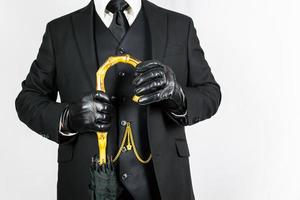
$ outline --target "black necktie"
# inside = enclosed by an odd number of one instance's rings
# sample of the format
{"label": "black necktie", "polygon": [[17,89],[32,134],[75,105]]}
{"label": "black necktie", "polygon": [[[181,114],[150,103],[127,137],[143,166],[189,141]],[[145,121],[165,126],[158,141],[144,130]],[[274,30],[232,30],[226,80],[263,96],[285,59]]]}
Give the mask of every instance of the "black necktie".
{"label": "black necktie", "polygon": [[126,1],[122,0],[111,0],[107,5],[106,9],[112,13],[113,13],[113,18],[112,22],[109,27],[110,31],[111,31],[118,41],[122,41],[121,40],[126,33],[129,28],[129,25],[125,15],[123,11],[129,7],[128,3]]}

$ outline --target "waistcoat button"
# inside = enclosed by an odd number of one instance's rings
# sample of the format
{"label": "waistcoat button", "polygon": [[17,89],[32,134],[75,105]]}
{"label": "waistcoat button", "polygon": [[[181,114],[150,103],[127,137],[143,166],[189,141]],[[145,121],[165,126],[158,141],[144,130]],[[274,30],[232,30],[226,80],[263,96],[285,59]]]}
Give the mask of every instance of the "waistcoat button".
{"label": "waistcoat button", "polygon": [[122,120],[121,123],[122,126],[126,126],[126,123],[128,123],[124,120]]}
{"label": "waistcoat button", "polygon": [[125,49],[123,48],[119,48],[119,50],[118,50],[120,54],[124,54],[125,53]]}
{"label": "waistcoat button", "polygon": [[122,147],[122,151],[123,153],[127,151],[127,149],[124,145],[124,147]]}
{"label": "waistcoat button", "polygon": [[125,72],[119,72],[118,75],[122,77],[126,76],[125,75]]}
{"label": "waistcoat button", "polygon": [[122,176],[122,180],[124,181],[128,178],[128,174],[126,173],[125,172]]}

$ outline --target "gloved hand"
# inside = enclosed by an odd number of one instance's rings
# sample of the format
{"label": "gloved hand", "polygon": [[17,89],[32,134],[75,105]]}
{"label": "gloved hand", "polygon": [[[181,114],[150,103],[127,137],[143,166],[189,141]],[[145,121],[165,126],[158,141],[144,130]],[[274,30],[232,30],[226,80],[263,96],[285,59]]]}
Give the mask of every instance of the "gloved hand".
{"label": "gloved hand", "polygon": [[105,93],[99,91],[94,94],[90,94],[85,96],[78,102],[68,105],[65,110],[63,116],[64,116],[62,120],[63,128],[65,131],[76,132],[81,132],[92,131],[96,132],[99,131],[104,132],[108,131],[111,126],[111,121],[112,115],[111,117],[113,106],[111,102],[111,98]]}
{"label": "gloved hand", "polygon": [[141,105],[151,104],[156,102],[160,102],[164,108],[176,114],[183,114],[186,110],[186,102],[184,93],[180,85],[176,80],[175,74],[169,66],[163,64],[157,60],[150,60],[139,63],[136,67],[135,72],[135,78],[132,82],[135,88],[134,91],[135,95],[141,96],[138,103]]}

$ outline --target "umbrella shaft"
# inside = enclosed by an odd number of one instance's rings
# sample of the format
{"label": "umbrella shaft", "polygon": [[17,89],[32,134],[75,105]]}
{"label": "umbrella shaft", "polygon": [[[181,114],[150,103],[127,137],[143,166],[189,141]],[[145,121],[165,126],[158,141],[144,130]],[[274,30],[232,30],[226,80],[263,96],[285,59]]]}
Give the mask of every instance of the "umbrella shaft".
{"label": "umbrella shaft", "polygon": [[107,132],[97,132],[98,143],[99,151],[99,161],[100,165],[106,163],[106,154],[107,138]]}

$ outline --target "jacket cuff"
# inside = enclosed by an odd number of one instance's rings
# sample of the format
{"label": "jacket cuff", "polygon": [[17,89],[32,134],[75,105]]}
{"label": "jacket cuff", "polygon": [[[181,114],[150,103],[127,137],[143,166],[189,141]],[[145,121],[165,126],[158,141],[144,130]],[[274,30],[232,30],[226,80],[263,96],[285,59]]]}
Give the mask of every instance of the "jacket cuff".
{"label": "jacket cuff", "polygon": [[57,143],[59,143],[59,139],[58,135],[59,127],[56,125],[58,125],[60,120],[60,116],[62,112],[67,104],[65,103],[51,102],[47,107],[43,113],[41,117],[42,117],[44,125],[43,124],[44,130],[40,132],[44,132],[46,134],[41,134],[45,137]]}

